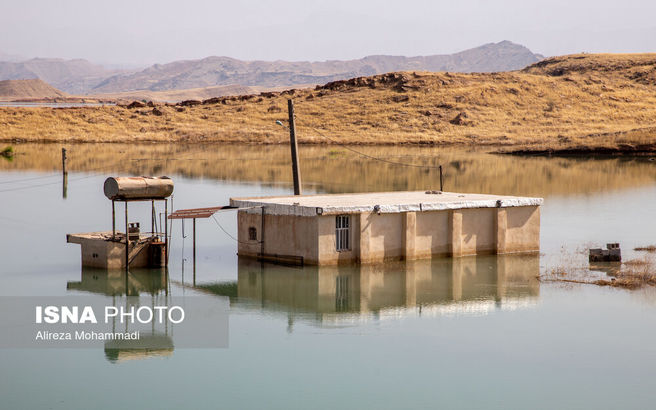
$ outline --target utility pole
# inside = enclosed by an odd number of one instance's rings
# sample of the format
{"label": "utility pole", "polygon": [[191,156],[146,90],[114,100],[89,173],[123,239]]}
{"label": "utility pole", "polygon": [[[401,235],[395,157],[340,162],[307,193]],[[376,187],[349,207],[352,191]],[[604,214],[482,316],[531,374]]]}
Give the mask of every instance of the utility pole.
{"label": "utility pole", "polygon": [[440,187],[440,191],[443,191],[443,174],[442,165],[439,165],[439,175]]}
{"label": "utility pole", "polygon": [[126,242],[125,253],[125,261],[126,283],[126,297],[127,295],[127,290],[128,292],[127,283],[127,275],[129,271],[129,234],[128,205],[128,201],[126,200],[124,201],[125,207],[125,238]]}
{"label": "utility pole", "polygon": [[67,152],[66,148],[62,148],[61,150],[62,156],[62,195],[63,199],[67,199],[67,184],[68,180],[67,163]]}
{"label": "utility pole", "polygon": [[298,148],[296,139],[295,126],[294,110],[293,99],[288,100],[289,123],[290,137],[290,141],[292,161],[292,165],[294,188],[294,195],[302,195],[301,182],[301,177],[298,156]]}

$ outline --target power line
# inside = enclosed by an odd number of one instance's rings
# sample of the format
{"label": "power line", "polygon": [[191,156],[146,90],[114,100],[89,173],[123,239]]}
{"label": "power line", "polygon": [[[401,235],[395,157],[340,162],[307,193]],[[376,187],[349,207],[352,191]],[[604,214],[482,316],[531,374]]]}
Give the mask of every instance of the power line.
{"label": "power line", "polygon": [[441,165],[436,166],[428,165],[423,165],[392,161],[386,159],[373,156],[356,150],[327,136],[322,133],[317,129],[313,127],[310,127],[322,137],[332,142],[333,144],[338,145],[345,149],[367,158],[374,160],[396,165],[411,167],[421,168],[436,169],[440,169]]}
{"label": "power line", "polygon": [[[6,181],[0,181],[0,185],[4,184],[19,183],[26,181],[45,179],[56,177],[61,177],[62,173],[53,173],[53,174],[34,177],[30,177],[26,178],[10,180]],[[117,162],[110,165],[104,165],[99,167],[82,170],[81,172],[92,172],[102,170],[106,170],[120,164]]]}
{"label": "power line", "polygon": [[[436,166],[428,165],[423,165],[407,163],[392,161],[386,159],[373,156],[354,149],[327,136],[317,129],[313,127],[308,127],[318,133],[322,137],[328,140],[334,144],[340,146],[345,149],[352,152],[364,157],[374,160],[391,164],[396,165],[411,167],[421,168],[436,169],[440,169],[443,167],[440,165]],[[289,127],[285,126],[282,122],[279,122],[279,126],[280,125],[289,130]]]}
{"label": "power line", "polygon": [[[251,241],[247,242],[243,241],[240,241],[224,229],[223,227],[218,221],[215,217],[215,215],[212,215],[211,217],[220,229],[229,237],[233,240],[239,243],[248,244],[254,243]],[[261,243],[261,241],[257,241],[256,243]]]}
{"label": "power line", "polygon": [[[46,182],[46,183],[23,186],[0,190],[0,193],[16,191],[29,189],[46,186],[59,184],[63,183],[60,181],[56,181],[52,182]],[[85,179],[102,175],[101,173],[92,173],[92,174],[70,179],[69,178],[68,182],[76,181]]]}
{"label": "power line", "polygon": [[[29,181],[52,178],[61,176],[61,173],[51,173],[53,174],[9,180],[0,181],[0,185],[18,183]],[[161,158],[130,158],[126,160],[132,162],[139,161],[158,161],[181,160],[195,160],[195,158],[190,158],[165,157]],[[103,170],[108,170],[111,168],[124,164],[120,159],[108,165],[104,165],[93,168],[82,169],[80,172],[93,172]],[[191,150],[187,153],[193,154],[206,152],[203,148],[196,150]],[[33,186],[42,186],[47,184],[35,185]]]}
{"label": "power line", "polygon": [[27,181],[36,180],[62,176],[58,173],[56,174],[52,174],[44,176],[33,177],[20,179],[4,181],[0,181],[0,185],[2,184],[19,183],[25,181]]}

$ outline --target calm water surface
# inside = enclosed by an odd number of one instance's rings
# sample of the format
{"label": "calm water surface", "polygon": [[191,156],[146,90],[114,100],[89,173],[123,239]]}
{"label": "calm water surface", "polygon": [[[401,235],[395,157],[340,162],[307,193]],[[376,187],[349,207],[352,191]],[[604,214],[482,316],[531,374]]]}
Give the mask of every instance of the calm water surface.
{"label": "calm water surface", "polygon": [[[111,355],[101,349],[0,349],[0,409],[209,408],[288,408],[611,409],[652,409],[656,385],[656,293],[649,290],[632,291],[537,282],[535,277],[561,262],[564,253],[577,264],[586,260],[577,250],[613,241],[621,243],[625,259],[640,257],[632,247],[656,243],[656,163],[647,158],[607,159],[511,158],[464,150],[359,147],[367,153],[392,160],[427,165],[445,164],[446,190],[543,196],[540,256],[475,257],[387,264],[373,267],[295,268],[256,264],[236,258],[236,243],[217,226],[234,235],[236,216],[228,212],[198,223],[198,264],[195,276],[191,270],[191,230],[176,221],[172,228],[172,246],[168,282],[153,272],[135,272],[129,279],[129,291],[148,303],[153,296],[167,292],[175,296],[216,298],[230,304],[230,347],[226,349],[178,349],[146,355],[123,352]],[[62,198],[60,145],[18,145],[14,161],[0,160],[0,295],[92,295],[102,299],[125,294],[125,276],[105,276],[80,268],[79,246],[65,243],[65,233],[111,230],[111,204],[102,194],[102,183],[108,175],[168,174],[175,182],[174,209],[227,204],[232,196],[288,194],[291,190],[287,147],[225,146],[190,147],[150,145],[70,146],[67,198]],[[399,167],[356,157],[337,148],[302,147],[301,152],[305,192],[340,192],[436,188],[435,171]],[[148,206],[131,206],[133,219],[149,221]]]}

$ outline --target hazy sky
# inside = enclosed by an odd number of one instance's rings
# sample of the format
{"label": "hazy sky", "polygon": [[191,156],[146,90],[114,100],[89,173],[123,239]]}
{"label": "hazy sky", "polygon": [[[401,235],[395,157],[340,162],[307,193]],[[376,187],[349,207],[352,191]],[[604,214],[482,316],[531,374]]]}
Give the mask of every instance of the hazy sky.
{"label": "hazy sky", "polygon": [[481,0],[411,0],[395,1],[373,0],[327,1],[293,0],[262,1],[156,0],[69,0],[0,0],[0,52],[31,57],[85,58],[95,62],[125,64],[147,64],[220,55],[244,59],[322,60],[359,58],[370,54],[421,55],[449,53],[491,42],[508,40],[525,45],[535,52],[550,55],[580,52],[639,52],[656,51],[656,0],[550,0],[546,1],[512,0],[487,1]]}

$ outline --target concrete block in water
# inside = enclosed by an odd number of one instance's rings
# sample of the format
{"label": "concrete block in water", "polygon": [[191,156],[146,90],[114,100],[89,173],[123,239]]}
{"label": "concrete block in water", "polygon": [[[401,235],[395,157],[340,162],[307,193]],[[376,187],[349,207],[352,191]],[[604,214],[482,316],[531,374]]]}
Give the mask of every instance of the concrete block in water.
{"label": "concrete block in water", "polygon": [[589,262],[621,262],[621,252],[620,248],[619,243],[610,243],[606,245],[607,249],[595,248],[589,250]]}

